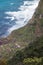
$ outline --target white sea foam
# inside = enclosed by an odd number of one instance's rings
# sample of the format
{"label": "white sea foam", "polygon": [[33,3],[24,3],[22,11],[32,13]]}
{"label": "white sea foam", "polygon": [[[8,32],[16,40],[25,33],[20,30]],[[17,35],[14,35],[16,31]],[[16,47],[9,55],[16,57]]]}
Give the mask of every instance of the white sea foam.
{"label": "white sea foam", "polygon": [[12,12],[12,11],[5,12],[5,14],[9,15],[8,16],[4,18],[9,19],[12,21],[16,20],[14,19],[18,20],[14,22],[17,23],[11,27],[8,31],[10,33],[14,30],[15,30],[22,27],[27,24],[28,20],[30,20],[32,17],[35,11],[35,10],[37,7],[40,0],[35,0],[31,2],[29,1],[24,1],[24,4],[19,7],[19,9],[20,11],[15,12],[17,11]]}

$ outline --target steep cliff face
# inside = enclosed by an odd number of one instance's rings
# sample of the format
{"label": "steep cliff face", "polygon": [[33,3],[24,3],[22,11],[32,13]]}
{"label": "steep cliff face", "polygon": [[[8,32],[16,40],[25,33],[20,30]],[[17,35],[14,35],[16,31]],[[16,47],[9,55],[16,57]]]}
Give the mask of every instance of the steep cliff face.
{"label": "steep cliff face", "polygon": [[43,0],[41,0],[37,9],[36,10],[36,11],[33,16],[29,23],[25,26],[22,28],[12,32],[7,38],[1,39],[0,40],[0,58],[5,58],[3,57],[7,58],[7,59],[12,57],[12,56],[15,52],[16,51],[25,47],[31,42],[33,42],[36,38],[41,36],[42,34],[43,36]]}

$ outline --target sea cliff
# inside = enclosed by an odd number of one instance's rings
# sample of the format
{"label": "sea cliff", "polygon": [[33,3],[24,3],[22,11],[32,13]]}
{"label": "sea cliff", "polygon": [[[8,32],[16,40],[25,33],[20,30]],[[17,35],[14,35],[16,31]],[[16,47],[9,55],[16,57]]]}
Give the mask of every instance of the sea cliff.
{"label": "sea cliff", "polygon": [[24,48],[27,46],[28,46],[29,43],[35,41],[33,40],[37,40],[35,39],[43,35],[43,0],[40,0],[39,4],[32,18],[29,23],[25,26],[19,29],[14,31],[6,38],[4,38],[0,39],[0,59],[4,59],[3,58],[8,60],[9,58],[13,58],[12,57],[16,51]]}

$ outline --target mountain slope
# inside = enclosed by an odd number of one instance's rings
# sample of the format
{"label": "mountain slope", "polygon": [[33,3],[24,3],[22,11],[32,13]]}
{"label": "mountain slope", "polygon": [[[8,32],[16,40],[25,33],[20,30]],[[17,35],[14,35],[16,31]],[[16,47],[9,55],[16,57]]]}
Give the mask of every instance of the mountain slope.
{"label": "mountain slope", "polygon": [[43,0],[41,0],[37,9],[36,8],[36,12],[34,14],[32,18],[27,25],[22,28],[12,32],[7,38],[0,39],[0,59],[3,58],[7,59],[12,58],[12,57],[16,51],[25,47],[31,42],[34,42],[32,41],[36,40],[36,38],[41,36],[42,34],[43,36]]}

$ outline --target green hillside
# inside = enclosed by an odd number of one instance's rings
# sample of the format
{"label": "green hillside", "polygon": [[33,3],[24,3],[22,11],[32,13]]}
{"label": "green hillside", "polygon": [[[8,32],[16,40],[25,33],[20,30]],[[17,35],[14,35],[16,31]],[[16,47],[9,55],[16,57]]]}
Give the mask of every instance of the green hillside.
{"label": "green hillside", "polygon": [[[23,65],[28,64],[26,65],[32,65],[31,63],[32,63],[32,60],[34,60],[38,59],[39,60],[39,61],[39,63],[41,63],[40,65],[41,65],[43,64],[43,63],[42,62],[43,60],[43,0],[40,0],[40,2],[38,8],[37,8],[35,13],[34,14],[32,18],[28,23],[27,25],[17,30],[12,32],[7,38],[0,39],[0,44],[1,42],[0,49],[0,65]],[[37,61],[35,61],[34,62],[33,65],[37,65],[39,64],[35,64],[34,63],[37,62],[38,63]],[[31,60],[31,62],[30,64],[29,64],[29,60],[28,62],[27,59],[30,60]],[[41,59],[40,61],[39,59],[42,58]],[[25,49],[25,47],[26,47],[26,48]],[[19,50],[20,50],[20,51],[19,52]],[[23,55],[23,56],[22,57],[22,55]],[[36,58],[36,57],[37,57],[38,58]],[[31,59],[31,58],[32,58],[33,59]],[[25,60],[26,60],[26,61],[25,62]]]}
{"label": "green hillside", "polygon": [[5,58],[1,60],[0,61],[0,65],[43,65],[43,36],[42,36],[38,38],[29,44],[28,43],[28,47],[27,45],[24,49],[16,51],[16,52],[11,59],[7,60]]}
{"label": "green hillside", "polygon": [[17,51],[16,54],[15,53],[12,59],[8,61],[8,65],[43,65],[43,36],[41,36],[41,37],[36,39],[32,44],[32,42],[24,49]]}

